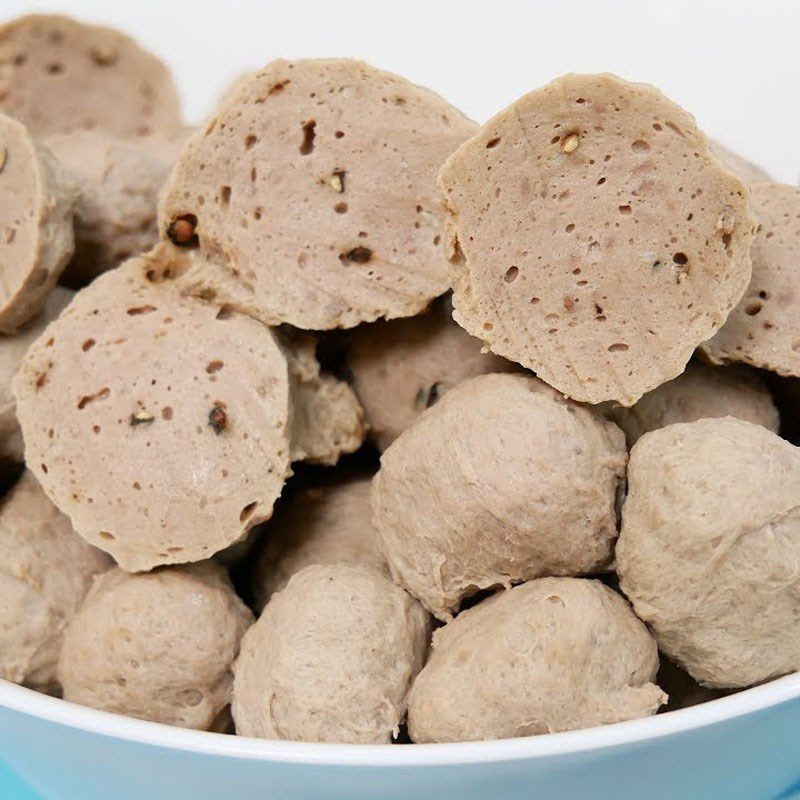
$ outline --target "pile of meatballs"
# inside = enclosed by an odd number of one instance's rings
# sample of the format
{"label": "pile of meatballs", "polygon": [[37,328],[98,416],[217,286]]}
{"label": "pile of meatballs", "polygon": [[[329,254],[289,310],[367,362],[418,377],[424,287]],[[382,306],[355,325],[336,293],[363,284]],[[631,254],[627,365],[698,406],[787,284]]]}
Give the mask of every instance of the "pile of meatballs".
{"label": "pile of meatballs", "polygon": [[234,82],[201,128],[184,126],[173,81],[163,64],[122,33],[56,16],[28,16],[0,26],[0,452],[5,496],[0,511],[0,677],[72,702],[169,725],[273,739],[365,743],[469,741],[535,735],[634,719],[708,700],[800,669],[800,449],[795,446],[800,358],[800,192],[706,138],[690,115],[654,88],[608,75],[567,75],[525,95],[480,127],[432,91],[350,59],[274,61]]}

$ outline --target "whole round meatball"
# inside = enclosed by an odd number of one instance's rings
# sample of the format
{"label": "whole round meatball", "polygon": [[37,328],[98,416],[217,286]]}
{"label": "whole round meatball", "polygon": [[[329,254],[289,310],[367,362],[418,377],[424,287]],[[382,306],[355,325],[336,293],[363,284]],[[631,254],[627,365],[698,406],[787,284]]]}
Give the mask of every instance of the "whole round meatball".
{"label": "whole round meatball", "polygon": [[541,578],[500,593],[466,611],[434,633],[432,655],[414,683],[409,698],[408,724],[411,738],[416,742],[472,741],[535,735],[600,725],[654,714],[667,697],[654,682],[659,663],[656,643],[622,597],[598,581],[569,578]]}
{"label": "whole round meatball", "polygon": [[609,408],[605,414],[624,430],[630,448],[644,433],[678,422],[692,422],[700,419],[730,416],[760,425],[776,433],[780,426],[780,417],[769,390],[757,373],[736,367],[712,367],[696,362],[690,362],[683,374],[643,396],[634,406]]}
{"label": "whole round meatball", "polygon": [[282,590],[293,575],[310,564],[333,564],[338,563],[363,564],[388,573],[385,560],[379,549],[377,537],[371,519],[370,496],[371,479],[362,478],[327,486],[318,486],[300,491],[284,503],[265,527],[262,546],[255,563],[253,581],[253,594],[258,608],[263,608],[271,595]]}
{"label": "whole round meatball", "polygon": [[354,387],[367,415],[372,437],[380,450],[385,450],[424,410],[432,405],[451,388],[462,381],[480,374],[512,371],[516,365],[490,353],[481,353],[481,342],[471,336],[452,320],[450,303],[442,303],[424,315],[358,327],[354,331],[348,359]]}
{"label": "whole round meatball", "polygon": [[800,669],[800,450],[762,427],[728,417],[673,425],[644,435],[632,449],[628,473],[629,489],[622,513],[622,530],[616,550],[621,589],[630,599],[638,616],[650,626],[662,650],[704,686],[721,688],[746,686]]}
{"label": "whole round meatball", "polygon": [[610,562],[616,535],[616,498],[624,477],[627,457],[623,433],[614,425],[561,395],[534,377],[507,374],[478,376],[457,386],[429,409],[384,452],[373,486],[373,517],[382,547],[395,579],[440,619],[449,619],[464,598],[481,589],[502,586],[546,575],[578,575],[600,570]]}
{"label": "whole round meatball", "polygon": [[73,530],[68,519],[48,499],[31,473],[26,471],[5,499],[0,510],[0,678],[48,690],[56,684],[56,666],[61,648],[64,630],[78,609],[90,587],[93,576],[110,568],[113,562],[106,554],[85,543]]}
{"label": "whole round meatball", "polygon": [[412,680],[424,664],[430,633],[430,618],[421,606],[381,573],[369,567],[335,564],[308,566],[290,579],[285,589],[272,597],[260,618],[243,639],[241,653],[235,665],[233,713],[239,735],[292,740],[387,744],[405,716],[407,694]]}
{"label": "whole round meatball", "polygon": [[122,139],[97,130],[85,130],[50,137],[45,142],[61,164],[65,166],[78,182],[79,194],[75,209],[75,254],[64,272],[63,280],[74,286],[85,285],[98,275],[118,265],[132,256],[149,250],[158,240],[156,210],[159,192],[168,175],[174,156],[175,145],[166,137],[151,137],[135,139]]}
{"label": "whole round meatball", "polygon": [[235,594],[223,569],[207,562],[184,567],[162,568],[146,574],[130,575],[116,568],[99,578],[66,632],[58,669],[65,699],[99,709],[186,728],[208,730],[230,701],[232,679],[231,670],[243,634],[252,621],[252,614]]}

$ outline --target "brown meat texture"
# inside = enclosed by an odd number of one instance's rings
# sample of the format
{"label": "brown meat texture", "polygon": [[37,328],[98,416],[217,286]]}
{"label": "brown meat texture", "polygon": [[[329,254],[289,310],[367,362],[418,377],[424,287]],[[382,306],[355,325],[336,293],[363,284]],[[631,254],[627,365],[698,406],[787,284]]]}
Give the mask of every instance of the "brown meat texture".
{"label": "brown meat texture", "polygon": [[115,569],[99,578],[67,630],[57,671],[67,700],[114,713],[192,729],[209,730],[231,701],[232,667],[243,634],[253,621],[252,614],[236,595],[223,569],[210,563],[168,568],[137,576]]}
{"label": "brown meat texture", "polygon": [[180,126],[180,108],[176,91],[166,66],[127,36],[116,30],[82,23],[65,16],[49,15],[29,15],[14,20],[0,27],[0,110],[19,119],[37,136],[93,129],[100,129],[122,136],[139,136],[158,131],[172,131]]}
{"label": "brown meat texture", "polygon": [[379,548],[377,536],[371,521],[370,492],[371,482],[369,478],[358,478],[327,486],[317,486],[299,491],[284,503],[267,524],[263,536],[263,544],[254,564],[252,587],[256,608],[262,609],[273,594],[282,590],[292,576],[307,566],[315,564],[327,565],[341,563],[367,566],[388,574],[386,562]]}
{"label": "brown meat texture", "polygon": [[615,422],[625,433],[629,448],[645,433],[679,422],[692,422],[704,418],[733,417],[762,426],[775,433],[780,429],[780,416],[767,386],[757,373],[742,367],[715,367],[692,361],[688,364],[684,373],[645,395],[632,407],[610,407],[604,410],[605,416]]}
{"label": "brown meat texture", "polygon": [[212,292],[270,325],[286,322],[303,329],[350,328],[362,322],[417,314],[449,287],[441,249],[442,215],[435,185],[436,172],[447,156],[477,127],[434,93],[355,60],[328,60],[276,61],[238,83],[206,126],[188,141],[172,174],[160,206],[160,229],[168,238],[176,219],[195,218],[199,246],[206,257],[203,270],[183,275],[184,284],[194,292]]}
{"label": "brown meat texture", "polygon": [[290,579],[284,590],[273,596],[255,625],[245,635],[235,669],[232,709],[238,734],[264,738],[319,742],[388,744],[405,716],[407,694],[412,681],[423,665],[429,645],[430,618],[421,606],[380,572],[364,566],[335,564],[308,566]]}
{"label": "brown meat texture", "polygon": [[702,351],[713,363],[743,362],[787,376],[800,376],[800,295],[797,288],[800,275],[800,188],[776,183],[761,183],[751,187],[751,206],[758,223],[758,231],[752,249],[752,279],[740,302],[717,335],[703,346]]}
{"label": "brown meat texture", "polygon": [[438,177],[448,213],[448,249],[456,321],[495,352],[534,370],[539,377],[573,399],[594,403],[610,400],[626,405],[682,372],[697,345],[713,336],[740,298],[750,278],[749,249],[755,232],[744,185],[709,153],[708,143],[691,116],[651,86],[629,83],[610,75],[567,75],[525,96],[497,115],[447,160]]}
{"label": "brown meat texture", "polygon": [[652,629],[661,650],[703,685],[713,688],[746,687],[800,669],[800,450],[766,429],[729,417],[673,425],[644,435],[632,449],[628,473],[629,490],[622,512],[622,529],[616,552],[620,585],[640,618]]}
{"label": "brown meat texture", "polygon": [[652,715],[668,698],[654,682],[659,663],[656,643],[622,597],[598,581],[569,578],[542,578],[508,590],[479,603],[434,633],[432,655],[414,683],[409,698],[408,722],[410,735],[414,742],[472,741],[527,736],[578,729]]}
{"label": "brown meat texture", "polygon": [[73,214],[77,196],[77,186],[48,151],[34,142],[23,125],[0,113],[0,267],[3,279],[0,285],[0,333],[13,333],[41,312],[48,297],[74,250]]}
{"label": "brown meat texture", "polygon": [[85,288],[56,322],[49,326],[28,352],[13,384],[29,465],[47,493],[85,539],[113,555],[123,569],[137,572],[161,564],[202,560],[242,538],[253,525],[268,518],[289,472],[290,388],[286,358],[270,330],[254,320],[199,300],[179,297],[162,278],[173,269],[172,262],[155,254],[133,259]]}
{"label": "brown meat texture", "polygon": [[85,285],[98,275],[118,265],[132,256],[148,251],[158,240],[156,216],[158,194],[168,175],[175,157],[175,137],[152,136],[133,139],[122,139],[97,129],[56,135],[47,139],[46,144],[57,158],[77,180],[80,191],[75,211],[75,253],[64,274],[64,280],[75,286]]}
{"label": "brown meat texture", "polygon": [[69,521],[48,499],[31,473],[26,471],[0,505],[0,678],[52,692],[56,683],[56,667],[66,626],[74,616],[89,589],[94,576],[110,568],[113,563],[106,554],[90,546],[74,533]]}
{"label": "brown meat texture", "polygon": [[288,362],[292,396],[291,455],[293,461],[306,461],[316,464],[331,466],[336,464],[341,455],[356,452],[363,442],[366,434],[363,410],[353,390],[344,382],[331,375],[322,373],[316,357],[316,338],[304,332],[282,329],[280,339]]}
{"label": "brown meat texture", "polygon": [[772,180],[769,174],[761,167],[751,162],[723,145],[717,141],[710,139],[709,144],[710,150],[720,163],[739,178],[744,184],[752,184]]}
{"label": "brown meat texture", "polygon": [[479,590],[511,584],[546,575],[579,575],[601,570],[610,563],[616,535],[616,499],[624,479],[627,456],[623,432],[588,409],[567,400],[538,379],[520,375],[482,375],[458,385],[426,412],[383,453],[380,470],[373,481],[373,520],[393,577],[438,618],[447,620],[457,611],[462,600]]}
{"label": "brown meat texture", "polygon": [[12,380],[31,344],[38,338],[49,323],[58,316],[71,300],[73,293],[68,289],[56,286],[47,299],[43,312],[13,335],[0,335],[0,458],[19,463],[24,462],[24,446],[20,428],[16,413],[16,403],[12,390]]}
{"label": "brown meat texture", "polygon": [[451,319],[449,304],[443,304],[420,316],[359,327],[353,333],[347,360],[356,393],[364,408],[373,439],[380,450],[384,450],[429,407],[455,385],[479,374],[512,371],[517,366],[491,353],[481,353],[481,342],[468,334]]}

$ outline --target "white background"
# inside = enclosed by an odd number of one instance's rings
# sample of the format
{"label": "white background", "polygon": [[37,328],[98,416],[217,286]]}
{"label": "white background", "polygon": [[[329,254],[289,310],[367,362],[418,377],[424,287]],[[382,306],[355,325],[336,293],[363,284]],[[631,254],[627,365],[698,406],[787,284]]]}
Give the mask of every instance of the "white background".
{"label": "white background", "polygon": [[278,56],[355,56],[430,87],[481,122],[517,97],[567,71],[611,71],[629,79],[653,83],[695,115],[706,132],[766,167],[776,179],[796,184],[800,169],[800,2],[771,0],[666,0],[662,2],[619,0],[569,0],[526,2],[519,0],[373,0],[59,0],[0,0],[0,20],[35,10],[59,11],[124,28],[169,63],[176,76],[189,122],[200,122],[233,78]]}

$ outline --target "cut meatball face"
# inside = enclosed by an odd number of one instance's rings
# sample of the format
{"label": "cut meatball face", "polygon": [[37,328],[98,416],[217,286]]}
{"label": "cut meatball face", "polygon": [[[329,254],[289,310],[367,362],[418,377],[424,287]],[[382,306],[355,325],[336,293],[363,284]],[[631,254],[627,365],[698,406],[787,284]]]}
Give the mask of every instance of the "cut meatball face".
{"label": "cut meatball face", "polygon": [[415,742],[473,741],[536,735],[577,729],[653,715],[667,698],[654,682],[659,661],[655,642],[621,596],[599,582],[569,578],[541,578],[513,588],[476,605],[434,633],[432,655],[414,683],[409,699],[409,734]]}
{"label": "cut meatball face", "polygon": [[263,608],[270,596],[283,589],[292,576],[308,565],[344,563],[369,566],[388,574],[385,560],[379,549],[377,536],[371,521],[370,492],[371,480],[363,478],[327,486],[320,486],[300,491],[284,503],[265,528],[262,548],[255,563],[252,587],[257,609]]}
{"label": "cut meatball face", "polygon": [[185,285],[199,292],[215,291],[218,297],[270,324],[286,322],[304,329],[349,328],[363,321],[414,315],[449,287],[441,249],[442,221],[434,177],[446,157],[477,128],[436,94],[357,61],[341,60],[276,61],[236,85],[207,126],[187,143],[168,184],[160,208],[160,230],[179,247],[198,243],[208,262],[201,272],[184,275]]}
{"label": "cut meatball face", "polygon": [[380,572],[359,565],[310,565],[292,577],[284,590],[273,596],[258,621],[245,636],[235,670],[232,708],[238,735],[297,741],[388,744],[405,716],[407,695],[412,681],[424,664],[430,637],[430,617],[419,604]]}
{"label": "cut meatball face", "polygon": [[47,493],[85,539],[112,554],[124,570],[139,571],[161,564],[201,560],[242,538],[252,525],[269,517],[289,470],[290,397],[287,362],[271,331],[254,320],[191,298],[181,298],[156,281],[171,268],[170,262],[152,255],[136,259],[101,277],[80,293],[58,320],[49,326],[29,351],[13,383],[24,437],[28,462]]}
{"label": "cut meatball face", "polygon": [[688,114],[651,86],[628,83],[610,75],[569,75],[523,97],[495,117],[447,160],[438,178],[449,215],[450,274],[454,290],[454,319],[498,353],[536,371],[538,376],[571,398],[592,403],[610,400],[629,406],[646,392],[681,373],[695,348],[718,330],[743,293],[750,276],[749,248],[754,234],[744,186],[710,154],[707,141]]}
{"label": "cut meatball face", "polygon": [[38,338],[49,323],[58,316],[71,300],[73,294],[70,290],[57,286],[48,297],[43,312],[14,335],[0,336],[0,458],[20,463],[24,461],[24,446],[16,412],[16,403],[12,390],[12,379],[32,343]]}
{"label": "cut meatball face", "polygon": [[511,371],[517,366],[493,354],[481,352],[481,342],[468,334],[451,319],[449,303],[444,303],[423,315],[408,319],[381,322],[355,329],[348,357],[348,362],[357,396],[364,407],[372,437],[380,450],[384,450],[428,408],[454,386],[462,381],[480,374]]}
{"label": "cut meatball face", "polygon": [[623,433],[615,425],[563,397],[536,378],[513,375],[481,375],[459,385],[428,410],[384,452],[373,486],[373,518],[383,551],[395,579],[440,619],[448,619],[457,611],[462,600],[482,589],[503,586],[544,575],[580,575],[600,570],[610,562],[617,533],[615,502],[624,476],[627,457]]}
{"label": "cut meatball face", "polygon": [[129,575],[116,568],[99,578],[67,630],[57,671],[67,700],[110,712],[202,731],[216,728],[231,700],[232,666],[243,634],[252,622],[252,614],[236,595],[223,569],[209,563],[161,569],[142,575]]}
{"label": "cut meatball face", "polygon": [[0,333],[13,333],[39,313],[74,250],[73,214],[78,188],[48,151],[34,143],[24,126],[0,113],[0,269],[3,279],[0,289]]}
{"label": "cut meatball face", "polygon": [[52,15],[28,15],[0,27],[0,110],[20,120],[37,136],[99,128],[121,136],[138,136],[160,130],[174,130],[180,125],[180,110],[176,91],[166,67],[127,36],[115,30],[81,23],[67,17]]}
{"label": "cut meatball face", "polygon": [[777,434],[780,426],[780,417],[768,388],[756,373],[741,367],[710,367],[697,362],[690,362],[682,375],[648,393],[630,408],[618,407],[605,410],[606,417],[617,423],[624,430],[629,448],[645,433],[679,422],[690,422],[705,418],[716,418],[730,416],[760,425]]}
{"label": "cut meatball face", "polygon": [[75,210],[75,252],[61,280],[79,288],[90,282],[94,277],[118,265],[132,256],[149,250],[157,241],[156,211],[159,191],[164,183],[174,160],[175,140],[158,137],[149,137],[133,140],[116,138],[100,131],[82,131],[48,138],[45,144],[78,181],[80,191]]}
{"label": "cut meatball face", "polygon": [[800,450],[764,428],[731,418],[672,425],[644,435],[632,450],[628,473],[629,490],[622,512],[622,530],[616,550],[620,586],[631,601],[638,616],[651,628],[661,649],[701,684],[712,688],[745,687],[800,669],[800,498]]}
{"label": "cut meatball face", "polygon": [[90,546],[74,533],[68,518],[59,512],[46,496],[32,474],[26,471],[0,506],[0,678],[52,691],[56,683],[56,668],[65,629],[89,590],[93,576],[110,568],[114,562],[104,553]]}
{"label": "cut meatball face", "polygon": [[710,150],[720,163],[737,176],[744,184],[752,184],[772,180],[769,174],[761,167],[747,160],[715,140],[709,140]]}
{"label": "cut meatball face", "polygon": [[762,183],[751,187],[751,206],[758,222],[758,231],[752,249],[753,272],[749,287],[721,331],[702,348],[704,354],[715,363],[740,361],[788,376],[800,376],[800,296],[797,291],[800,274],[800,188],[776,183]]}

